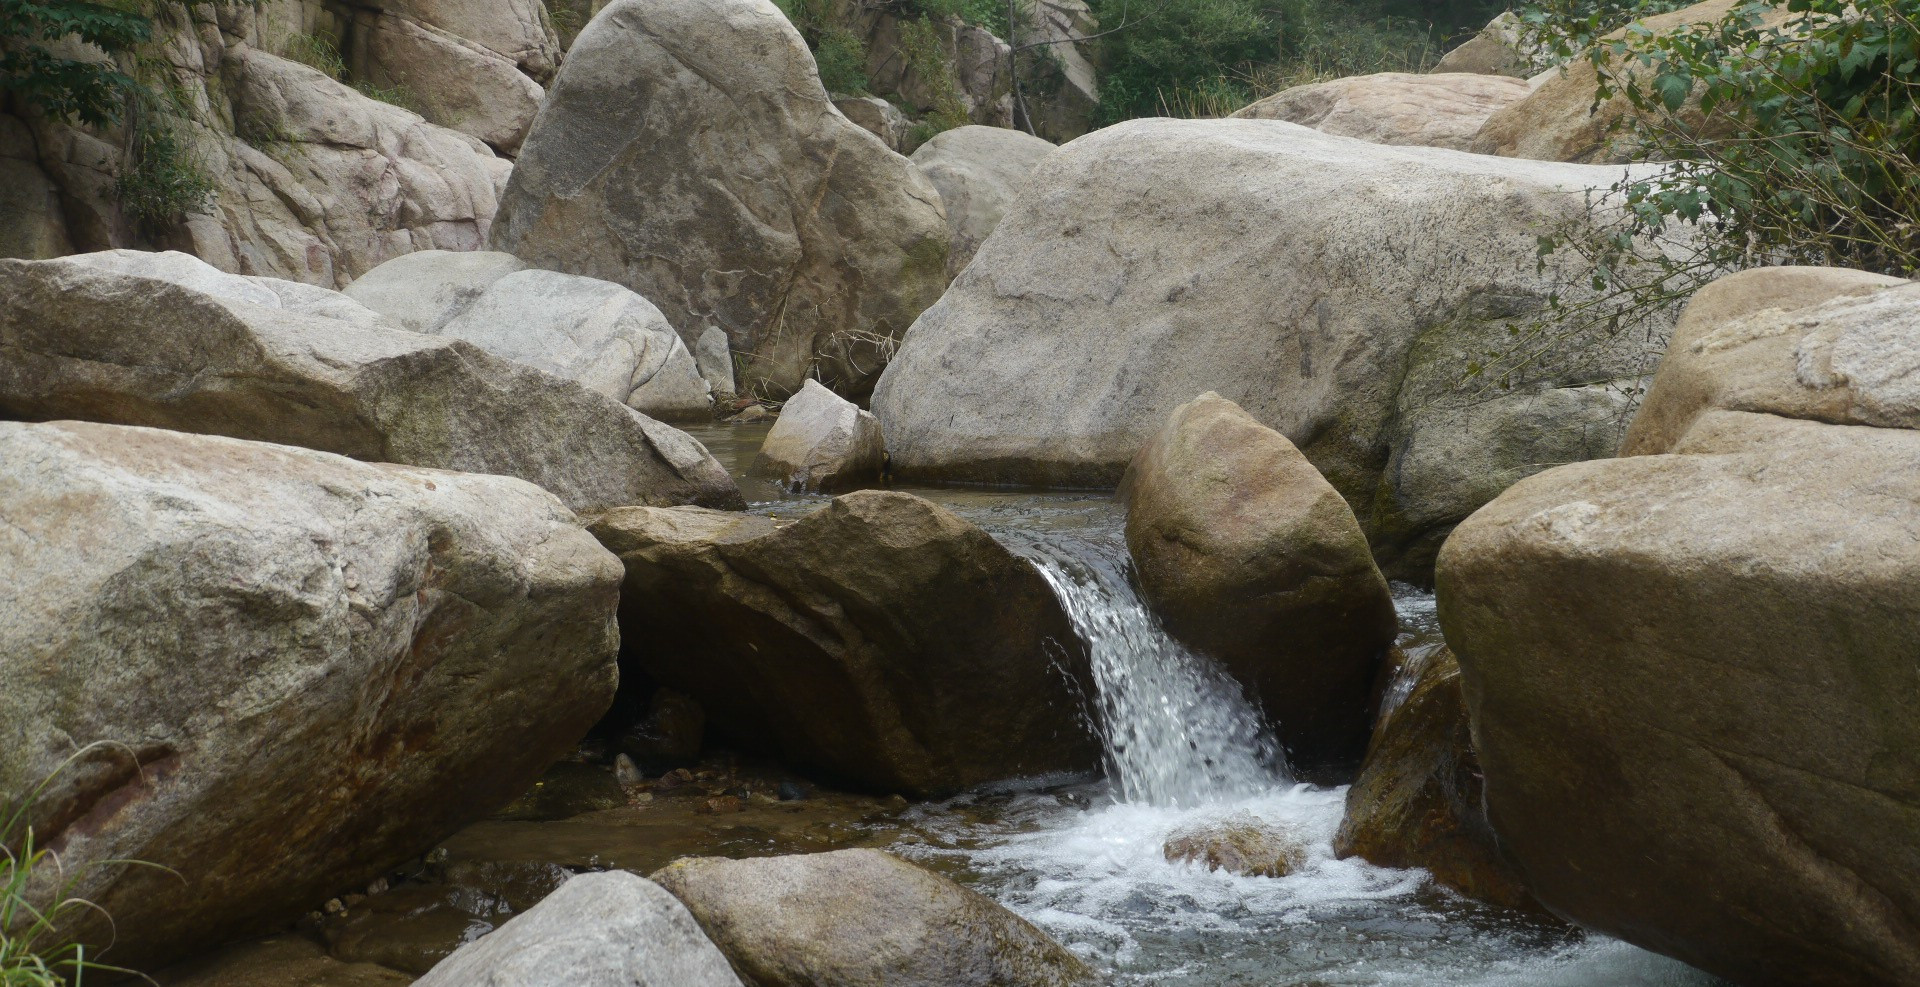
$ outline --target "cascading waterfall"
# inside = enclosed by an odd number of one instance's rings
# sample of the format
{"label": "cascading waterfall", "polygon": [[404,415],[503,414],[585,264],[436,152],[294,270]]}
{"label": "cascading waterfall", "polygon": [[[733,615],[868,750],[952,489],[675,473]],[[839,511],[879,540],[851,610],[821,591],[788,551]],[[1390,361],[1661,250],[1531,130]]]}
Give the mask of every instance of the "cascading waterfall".
{"label": "cascading waterfall", "polygon": [[1270,791],[1289,780],[1279,746],[1238,684],[1215,663],[1184,648],[1164,631],[1136,593],[1129,575],[1130,563],[1123,545],[1056,537],[1046,540],[1020,540],[1016,547],[1041,570],[1089,647],[1099,718],[1112,787],[1121,802],[1187,807],[1231,801]]}

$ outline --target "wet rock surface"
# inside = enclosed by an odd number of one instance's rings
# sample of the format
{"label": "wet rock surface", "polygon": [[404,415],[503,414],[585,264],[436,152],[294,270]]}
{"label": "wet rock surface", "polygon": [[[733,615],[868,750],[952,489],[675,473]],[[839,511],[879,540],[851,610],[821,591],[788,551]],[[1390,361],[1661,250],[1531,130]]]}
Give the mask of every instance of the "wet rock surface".
{"label": "wet rock surface", "polygon": [[902,493],[865,491],[844,496],[796,522],[701,510],[623,509],[600,515],[591,530],[627,564],[622,619],[628,633],[624,660],[656,681],[692,696],[705,709],[712,731],[743,749],[777,754],[804,769],[854,785],[913,794],[944,793],[1012,777],[1092,768],[1099,746],[1079,722],[1084,663],[1080,643],[1040,573],[984,532],[925,499]]}
{"label": "wet rock surface", "polygon": [[828,853],[740,860],[705,857],[682,860],[656,873],[653,879],[682,900],[717,944],[750,980],[766,987],[964,987],[1002,985],[1057,987],[1094,984],[1092,971],[1043,932],[991,901],[940,876],[876,850],[854,849]]}
{"label": "wet rock surface", "polygon": [[1117,495],[1127,503],[1126,539],[1143,595],[1175,637],[1223,664],[1272,718],[1291,761],[1299,768],[1357,762],[1369,728],[1369,693],[1398,625],[1386,581],[1375,566],[1364,535],[1347,504],[1292,443],[1230,402],[1210,392],[1178,408],[1131,462]]}

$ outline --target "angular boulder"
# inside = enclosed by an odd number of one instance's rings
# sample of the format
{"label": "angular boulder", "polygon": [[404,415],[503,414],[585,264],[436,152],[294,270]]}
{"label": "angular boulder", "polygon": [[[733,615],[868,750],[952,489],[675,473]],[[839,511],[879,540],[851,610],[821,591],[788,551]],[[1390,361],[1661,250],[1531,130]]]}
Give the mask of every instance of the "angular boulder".
{"label": "angular boulder", "polygon": [[1039,929],[986,897],[876,849],[851,849],[823,853],[749,859],[685,858],[652,875],[652,880],[679,898],[746,979],[760,987],[902,987],[915,984],[948,987],[1066,987],[1097,982],[1088,966]]}
{"label": "angular boulder", "polygon": [[951,236],[947,268],[953,276],[962,271],[1024,188],[1035,166],[1056,148],[1052,143],[1016,130],[969,125],[940,133],[912,153],[911,160],[932,182],[941,195]]}
{"label": "angular boulder", "polygon": [[706,711],[708,728],[737,745],[861,788],[918,795],[943,794],[1010,777],[1092,769],[1099,761],[1099,746],[1083,724],[1080,698],[1088,685],[1084,650],[1040,572],[975,527],[928,501],[904,493],[862,491],[837,498],[825,508],[789,524],[758,516],[691,509],[627,508],[602,514],[590,529],[627,564],[622,614],[628,666],[694,698]]}
{"label": "angular boulder", "polygon": [[515,153],[528,132],[544,94],[540,82],[550,78],[561,59],[561,48],[543,3],[531,0],[486,3],[469,0],[401,0],[357,15],[352,48],[345,54],[352,75],[382,89],[398,89],[409,108],[436,124],[474,136],[506,155]]}
{"label": "angular boulder", "polygon": [[1518,873],[1500,854],[1498,839],[1486,819],[1478,757],[1473,744],[1457,659],[1444,646],[1404,672],[1413,680],[1406,698],[1381,716],[1359,776],[1348,790],[1346,814],[1332,844],[1337,858],[1359,857],[1382,867],[1427,869],[1438,883],[1473,898],[1507,908],[1539,910]]}
{"label": "angular boulder", "polygon": [[1741,984],[1848,985],[1920,983],[1920,684],[1913,658],[1920,645],[1920,407],[1911,396],[1920,352],[1920,301],[1910,286],[1878,287],[1875,279],[1828,271],[1751,272],[1704,291],[1646,400],[1647,427],[1635,422],[1635,456],[1560,467],[1521,482],[1461,525],[1439,555],[1439,615],[1462,669],[1490,822],[1540,902],[1573,922],[1670,955]]}
{"label": "angular boulder", "polygon": [[651,417],[674,420],[711,417],[712,391],[680,337],[656,307],[636,293],[614,283],[549,271],[524,270],[501,277],[436,332],[468,341],[489,352],[578,383]]}
{"label": "angular boulder", "polygon": [[701,375],[707,382],[716,399],[737,393],[733,355],[725,332],[716,326],[708,326],[698,338],[693,348],[696,365]]}
{"label": "angular boulder", "polygon": [[1525,26],[1517,14],[1509,10],[1498,15],[1475,35],[1443,56],[1431,71],[1435,74],[1464,73],[1504,76],[1525,79],[1535,74],[1534,61],[1535,53],[1527,42]]}
{"label": "angular boulder", "polygon": [[414,983],[419,987],[741,987],[739,978],[680,901],[652,881],[618,870],[573,876],[541,902],[485,936],[466,944]]}
{"label": "angular boulder", "polygon": [[879,481],[885,462],[885,447],[879,423],[871,414],[828,390],[816,381],[809,380],[796,395],[787,401],[751,467],[754,472],[770,476],[793,490],[836,492]]}
{"label": "angular boulder", "polygon": [[1622,443],[1622,456],[1671,452],[1701,417],[1712,411],[1754,412],[1840,425],[1920,428],[1920,286],[1902,279],[1846,269],[1787,267],[1753,269],[1718,279],[1696,292],[1683,314],[1651,388]]}
{"label": "angular boulder", "polygon": [[366,460],[515,476],[537,483],[578,510],[641,503],[744,504],[732,478],[697,442],[680,432],[569,382],[489,355],[466,343],[230,301],[165,282],[102,271],[78,260],[0,261],[0,415],[29,420],[72,418],[151,426],[300,445]]}
{"label": "angular boulder", "polygon": [[68,931],[97,946],[113,938],[112,962],[139,967],[288,922],[331,895],[366,883],[521,793],[547,765],[578,740],[608,706],[615,690],[620,568],[556,498],[521,480],[363,463],[305,449],[121,425],[0,423],[0,639],[0,668],[10,685],[0,700],[0,797],[13,806],[46,780],[28,815],[40,845],[59,852],[74,894],[94,904]]}
{"label": "angular boulder", "polygon": [[1524,80],[1498,75],[1451,72],[1430,74],[1387,73],[1353,76],[1293,87],[1262,99],[1232,114],[1232,118],[1285,120],[1325,132],[1388,145],[1426,146],[1468,150],[1481,127],[1493,113],[1526,97],[1531,90]]}
{"label": "angular boulder", "polygon": [[1289,440],[1211,391],[1176,409],[1163,429],[1144,445],[1122,479],[1119,496],[1127,503],[1126,538],[1143,596],[1175,637],[1223,664],[1266,711],[1292,762],[1307,767],[1357,762],[1367,742],[1373,682],[1399,628],[1388,586],[1370,555],[1365,535],[1347,504]]}
{"label": "angular boulder", "polygon": [[346,297],[382,314],[397,326],[417,333],[436,333],[501,278],[524,269],[528,266],[513,255],[495,251],[422,250],[396,257],[363,274],[342,290]]}
{"label": "angular boulder", "polygon": [[908,162],[833,108],[803,40],[771,0],[616,0],[599,13],[575,42],[525,143],[496,221],[495,245],[539,266],[615,281],[650,299],[679,327],[719,325],[749,362],[742,383],[784,397],[812,376],[856,397],[869,390],[896,338],[944,290],[947,234],[937,191]]}
{"label": "angular boulder", "polygon": [[[1588,347],[1546,351],[1489,401],[1458,392],[1476,361],[1513,344],[1510,332],[1551,317],[1550,298],[1571,306],[1593,299],[1586,265],[1558,255],[1539,258],[1538,230],[1588,220],[1588,189],[1613,183],[1621,170],[1480,157],[1439,149],[1374,145],[1274,120],[1140,120],[1105,129],[1060,149],[1037,167],[1027,192],[943,298],[915,322],[872,399],[898,473],[910,479],[1109,486],[1176,405],[1214,389],[1293,441],[1363,518],[1389,576],[1424,579],[1429,562],[1405,546],[1431,545],[1491,494],[1465,480],[1494,477],[1503,485],[1553,463],[1533,437],[1605,435],[1609,452],[1624,424],[1618,405],[1585,399],[1586,380],[1633,378],[1652,369],[1669,313]],[[1443,461],[1409,454],[1444,442],[1456,451]]]}

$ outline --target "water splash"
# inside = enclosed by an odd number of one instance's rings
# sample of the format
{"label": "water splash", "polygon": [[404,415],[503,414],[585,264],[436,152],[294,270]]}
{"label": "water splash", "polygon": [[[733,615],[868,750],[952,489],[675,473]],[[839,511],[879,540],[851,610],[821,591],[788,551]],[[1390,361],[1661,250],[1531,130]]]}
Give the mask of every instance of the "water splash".
{"label": "water splash", "polygon": [[1182,647],[1166,633],[1136,593],[1129,575],[1130,565],[1123,544],[1059,537],[1017,540],[1014,547],[1035,563],[1057,594],[1074,625],[1089,647],[1099,719],[1113,792],[1121,802],[1186,807],[1232,801],[1274,790],[1290,781],[1278,744],[1237,683],[1217,664]]}

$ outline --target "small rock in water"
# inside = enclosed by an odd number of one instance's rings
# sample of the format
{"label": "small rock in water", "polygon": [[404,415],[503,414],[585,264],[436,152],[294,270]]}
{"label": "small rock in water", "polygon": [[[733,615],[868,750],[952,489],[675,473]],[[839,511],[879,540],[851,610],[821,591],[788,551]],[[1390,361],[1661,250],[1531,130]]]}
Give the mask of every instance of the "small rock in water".
{"label": "small rock in water", "polygon": [[726,421],[733,423],[748,423],[766,420],[773,416],[766,408],[757,404],[752,404]]}
{"label": "small rock in water", "polygon": [[734,796],[723,795],[706,799],[695,811],[700,814],[715,815],[735,813],[743,811],[746,807],[742,799]]}
{"label": "small rock in water", "polygon": [[388,890],[390,886],[389,880],[385,877],[381,877],[372,882],[366,889],[367,896],[373,896],[381,894]]}
{"label": "small rock in water", "polygon": [[680,768],[667,773],[660,778],[654,783],[654,787],[661,790],[671,790],[691,783],[694,779],[692,773],[684,768]]}
{"label": "small rock in water", "polygon": [[1293,837],[1260,819],[1242,814],[1216,823],[1178,831],[1169,837],[1162,850],[1167,861],[1202,864],[1210,871],[1222,870],[1242,876],[1284,877],[1305,862],[1304,848]]}
{"label": "small rock in water", "polygon": [[780,783],[777,789],[778,799],[782,801],[791,801],[804,800],[808,794],[804,786],[792,781],[785,781]]}
{"label": "small rock in water", "polygon": [[630,788],[643,784],[644,776],[633,760],[627,755],[623,753],[616,757],[614,763],[615,780],[623,788]]}

